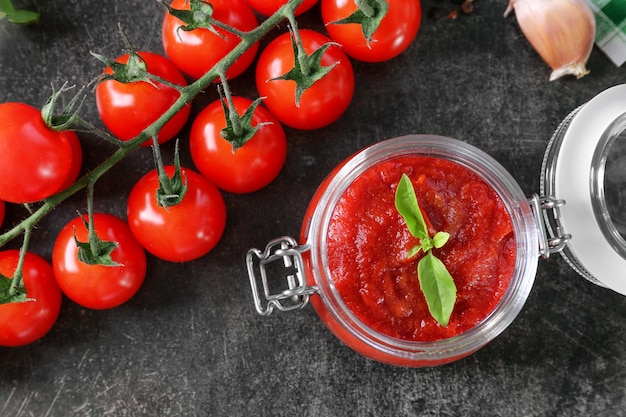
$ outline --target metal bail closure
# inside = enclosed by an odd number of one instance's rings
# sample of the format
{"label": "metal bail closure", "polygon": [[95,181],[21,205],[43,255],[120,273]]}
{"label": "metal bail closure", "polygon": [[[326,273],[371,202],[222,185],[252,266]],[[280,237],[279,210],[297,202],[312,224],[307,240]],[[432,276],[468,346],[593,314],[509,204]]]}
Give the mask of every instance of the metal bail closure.
{"label": "metal bail closure", "polygon": [[[319,292],[316,286],[307,286],[304,271],[304,265],[302,254],[311,248],[307,245],[299,245],[292,237],[282,237],[270,241],[263,252],[255,248],[249,250],[246,257],[247,268],[256,309],[259,314],[266,316],[272,313],[275,308],[281,311],[286,311],[303,308],[309,301],[309,296]],[[286,281],[286,286],[274,293],[270,286],[270,279],[278,277]]]}
{"label": "metal bail closure", "polygon": [[565,204],[565,200],[561,200],[548,196],[540,196],[534,193],[529,200],[536,223],[539,229],[539,253],[544,259],[548,258],[551,254],[559,252],[563,250],[570,239],[571,235],[564,233],[560,220],[560,213],[559,208]]}

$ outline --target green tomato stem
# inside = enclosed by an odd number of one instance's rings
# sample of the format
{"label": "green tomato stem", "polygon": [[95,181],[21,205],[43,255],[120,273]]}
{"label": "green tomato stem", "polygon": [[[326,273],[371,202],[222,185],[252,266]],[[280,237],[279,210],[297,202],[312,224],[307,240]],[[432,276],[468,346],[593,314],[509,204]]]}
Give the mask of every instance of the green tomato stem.
{"label": "green tomato stem", "polygon": [[246,36],[247,32],[241,31],[238,29],[234,27],[224,24],[224,23],[217,20],[213,20],[212,22],[213,26],[219,27],[220,28],[226,31],[231,33],[240,38],[244,38]]}
{"label": "green tomato stem", "polygon": [[237,136],[241,136],[243,132],[243,128],[241,124],[241,119],[234,105],[231,92],[225,74],[220,74],[220,78],[222,81],[222,90],[220,90],[223,94],[227,104],[228,110],[227,114],[224,115],[229,118],[233,132]]}
{"label": "green tomato stem", "polygon": [[308,76],[311,72],[309,62],[309,57],[304,49],[301,37],[297,26],[297,22],[295,16],[291,15],[286,18],[289,20],[291,28],[291,32],[295,42],[297,50],[297,53],[295,59],[297,59],[302,73],[304,76]]}
{"label": "green tomato stem", "polygon": [[158,176],[159,182],[162,186],[168,183],[168,178],[165,172],[164,165],[157,136],[153,136],[152,141],[153,139],[153,146],[152,144],[154,158]]}
{"label": "green tomato stem", "polygon": [[[81,131],[94,134],[103,139],[119,147],[125,147],[126,142],[119,139],[115,137],[109,133],[100,129],[79,116],[76,116],[75,123],[85,128],[85,129]],[[78,131],[77,128],[73,130]]]}
{"label": "green tomato stem", "polygon": [[93,203],[94,195],[95,181],[90,181],[87,188],[87,199],[88,221],[87,228],[88,226],[88,240],[91,252],[94,256],[100,256],[100,248],[98,244],[99,240],[95,232]]}
{"label": "green tomato stem", "polygon": [[23,266],[27,252],[27,249],[30,241],[30,237],[32,232],[32,227],[29,227],[24,230],[24,235],[17,266],[14,274],[12,280],[9,290],[9,295],[14,296],[18,289],[23,287]]}

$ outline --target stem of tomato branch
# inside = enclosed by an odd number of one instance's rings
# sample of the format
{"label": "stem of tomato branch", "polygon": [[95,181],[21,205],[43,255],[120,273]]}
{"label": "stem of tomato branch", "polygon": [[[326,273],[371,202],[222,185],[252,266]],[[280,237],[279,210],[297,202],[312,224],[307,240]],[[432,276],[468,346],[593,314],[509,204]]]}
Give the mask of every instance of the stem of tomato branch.
{"label": "stem of tomato branch", "polygon": [[[160,147],[157,135],[152,138],[153,142],[152,148],[153,150],[153,156],[158,175],[159,183],[162,187],[167,186],[169,178],[165,172],[165,170],[161,152]],[[176,148],[178,148],[178,143],[176,143]],[[167,190],[168,192],[171,190]]]}
{"label": "stem of tomato branch", "polygon": [[27,252],[26,248],[27,248],[30,240],[30,236],[32,231],[32,227],[29,227],[24,230],[24,234],[22,246],[19,257],[17,265],[12,280],[9,290],[9,295],[14,296],[18,290],[18,289],[23,288],[23,266]]}
{"label": "stem of tomato branch", "polygon": [[227,25],[217,20],[212,20],[212,25],[216,26],[235,35],[241,38],[245,37],[246,33],[246,32],[238,30],[237,28]]}
{"label": "stem of tomato branch", "polygon": [[219,75],[224,73],[240,56],[282,21],[286,19],[295,22],[294,11],[304,0],[289,0],[286,4],[251,31],[243,33],[241,42],[212,68],[200,78],[187,86],[179,88],[180,96],[174,103],[161,117],[133,139],[119,144],[119,148],[103,162],[66,189],[44,200],[41,206],[17,225],[0,235],[0,247],[23,233],[27,243],[27,236],[37,223],[56,207],[69,198],[102,176],[123,159],[134,151],[146,140],[157,135],[161,127],[168,121],[182,108],[193,100],[196,96],[210,85]]}
{"label": "stem of tomato branch", "polygon": [[221,99],[225,99],[229,110],[227,115],[226,115],[231,123],[233,132],[235,136],[240,136],[243,130],[240,117],[233,103],[232,94],[225,76],[224,74],[220,75],[222,81],[222,88],[217,87],[220,92]]}
{"label": "stem of tomato branch", "polygon": [[90,181],[87,187],[87,198],[88,220],[87,229],[88,227],[88,241],[90,246],[90,250],[92,254],[96,257],[100,255],[100,248],[98,239],[95,233],[94,216],[93,204],[94,196],[94,189],[97,178],[95,178],[91,181]]}
{"label": "stem of tomato branch", "polygon": [[[94,134],[103,139],[119,147],[123,146],[125,142],[115,137],[107,132],[102,130],[80,117],[76,117],[74,122],[84,127],[86,129],[82,132]],[[77,131],[77,129],[73,129]]]}
{"label": "stem of tomato branch", "polygon": [[294,15],[286,16],[289,21],[291,26],[291,32],[296,44],[297,53],[295,59],[297,59],[300,67],[301,72],[306,76],[310,75],[309,57],[304,49],[300,34],[297,27],[297,22]]}

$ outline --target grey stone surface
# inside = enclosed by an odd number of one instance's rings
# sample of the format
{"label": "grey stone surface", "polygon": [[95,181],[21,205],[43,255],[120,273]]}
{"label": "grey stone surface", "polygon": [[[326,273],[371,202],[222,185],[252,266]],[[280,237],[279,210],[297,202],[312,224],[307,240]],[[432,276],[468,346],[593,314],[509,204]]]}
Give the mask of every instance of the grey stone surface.
{"label": "grey stone surface", "polygon": [[[442,16],[452,5],[445,0],[424,0],[422,25],[416,41],[406,53],[388,63],[375,64],[354,63],[357,84],[353,104],[339,121],[324,129],[303,132],[287,129],[290,150],[280,177],[266,189],[250,195],[225,195],[229,217],[224,237],[215,250],[200,260],[185,264],[171,264],[150,258],[148,277],[140,292],[127,304],[109,311],[88,311],[65,299],[58,323],[44,339],[23,348],[0,348],[0,414],[4,417],[43,416],[383,416],[620,416],[626,408],[626,298],[581,279],[559,256],[541,261],[532,293],[518,318],[502,335],[480,351],[458,362],[436,368],[408,369],[391,367],[367,360],[342,345],[321,323],[312,309],[264,318],[255,314],[244,264],[246,250],[283,234],[297,235],[306,206],[318,184],[339,161],[368,144],[408,133],[433,133],[462,139],[490,153],[511,172],[528,195],[539,190],[539,173],[544,152],[552,132],[568,113],[603,90],[626,80],[626,70],[617,68],[596,48],[591,55],[589,77],[548,82],[549,70],[526,41],[514,19],[501,17],[507,1],[476,0],[474,13],[455,19],[433,19],[432,7],[438,7]],[[0,20],[0,101],[22,101],[39,107],[48,98],[51,83],[84,85],[97,76],[103,66],[88,54],[92,50],[115,58],[123,47],[117,32],[118,21],[136,49],[162,52],[159,35],[163,9],[154,1],[31,0],[16,3],[38,9],[44,17],[37,27],[17,27]],[[153,166],[149,149],[139,149],[97,184],[96,209],[125,216],[125,199],[133,182]],[[32,250],[49,259],[55,234],[79,210],[85,211],[84,195],[76,196],[46,218],[35,235]],[[113,149],[88,135],[82,135],[86,167],[92,167]],[[230,86],[238,94],[256,97],[250,70]],[[319,27],[319,7],[303,16],[300,27]],[[194,103],[194,114],[218,94],[210,90]],[[86,102],[84,116],[97,123],[94,100]],[[16,222],[24,212],[11,206],[7,221]],[[185,139],[186,130],[181,134],[184,163],[191,165]],[[171,156],[170,144],[163,151]]]}

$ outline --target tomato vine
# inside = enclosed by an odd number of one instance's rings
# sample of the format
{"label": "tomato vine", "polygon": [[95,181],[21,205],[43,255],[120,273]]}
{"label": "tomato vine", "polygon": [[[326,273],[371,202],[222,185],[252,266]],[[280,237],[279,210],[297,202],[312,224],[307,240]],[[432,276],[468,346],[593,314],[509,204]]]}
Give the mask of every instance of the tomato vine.
{"label": "tomato vine", "polygon": [[[50,128],[56,129],[81,128],[117,145],[117,149],[97,166],[63,190],[41,201],[40,206],[30,208],[30,214],[17,224],[0,235],[0,247],[23,235],[21,251],[22,257],[11,283],[6,290],[0,289],[4,296],[0,298],[0,303],[24,300],[23,292],[18,291],[23,285],[20,266],[27,251],[30,235],[40,221],[54,209],[70,197],[84,189],[88,189],[88,205],[91,212],[94,184],[106,173],[141,146],[145,141],[156,137],[161,128],[185,106],[217,79],[223,84],[227,83],[226,71],[239,57],[259,41],[282,21],[287,20],[294,21],[294,11],[304,0],[290,0],[283,6],[253,29],[249,31],[242,31],[217,23],[221,29],[226,30],[240,38],[240,42],[208,71],[201,77],[185,86],[176,85],[153,75],[140,65],[133,69],[135,76],[168,85],[177,90],[180,94],[177,100],[155,121],[129,141],[122,141],[96,127],[80,116],[80,105],[75,108],[80,99],[79,95],[82,90],[70,100],[71,106],[64,108],[58,116],[53,115],[54,107],[60,94],[67,93],[69,89],[65,85],[58,91],[53,91],[51,98],[42,111],[43,119],[48,122]],[[97,58],[106,63],[114,62],[94,53]],[[190,0],[194,4],[205,3],[200,0]]]}

